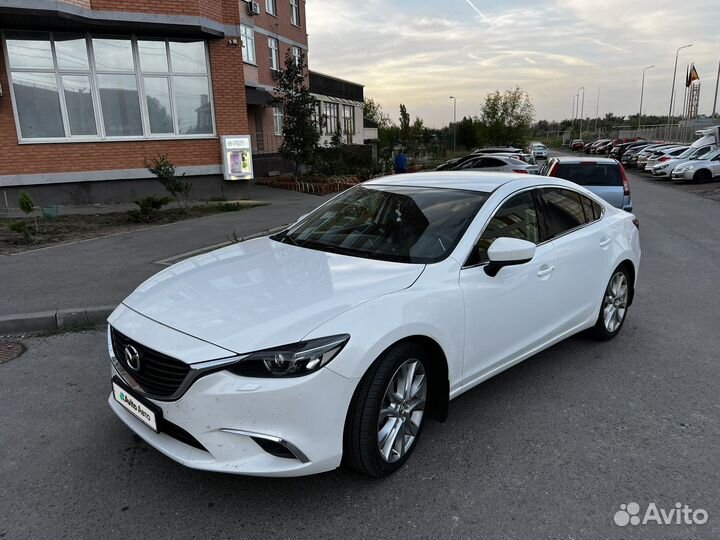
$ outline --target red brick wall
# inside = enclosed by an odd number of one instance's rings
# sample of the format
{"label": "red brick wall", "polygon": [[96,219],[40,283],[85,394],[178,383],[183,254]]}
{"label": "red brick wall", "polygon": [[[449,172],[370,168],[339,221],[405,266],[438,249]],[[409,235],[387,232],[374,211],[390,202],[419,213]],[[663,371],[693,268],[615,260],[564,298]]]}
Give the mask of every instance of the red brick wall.
{"label": "red brick wall", "polygon": [[91,6],[91,0],[61,0],[62,2],[73,5],[78,6],[85,8],[90,8]]}
{"label": "red brick wall", "polygon": [[[144,168],[144,158],[161,153],[167,154],[178,166],[210,165],[222,163],[219,139],[152,141],[34,144],[19,144],[17,128],[15,123],[3,54],[0,50],[0,82],[5,93],[0,100],[0,175],[6,175]],[[229,45],[225,39],[209,41],[217,136],[249,133],[245,96],[241,48]]]}

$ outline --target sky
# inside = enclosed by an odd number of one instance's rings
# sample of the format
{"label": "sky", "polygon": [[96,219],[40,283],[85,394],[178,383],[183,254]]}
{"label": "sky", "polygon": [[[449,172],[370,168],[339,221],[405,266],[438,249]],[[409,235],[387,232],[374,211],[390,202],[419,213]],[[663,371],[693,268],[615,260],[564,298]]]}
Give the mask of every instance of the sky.
{"label": "sky", "polygon": [[378,101],[397,123],[399,103],[405,103],[411,116],[421,116],[429,126],[440,127],[452,120],[452,95],[457,97],[457,117],[477,115],[486,93],[519,86],[529,92],[536,111],[536,119],[558,120],[571,117],[573,98],[581,86],[585,86],[584,116],[594,117],[599,104],[599,113],[638,114],[642,71],[645,66],[656,65],[646,72],[643,113],[668,115],[676,48],[692,43],[693,47],[680,51],[676,81],[678,109],[682,108],[686,64],[694,62],[701,78],[700,114],[711,114],[720,52],[720,1],[714,0],[306,0],[307,22],[310,45],[309,60],[311,69],[365,85],[365,95]]}

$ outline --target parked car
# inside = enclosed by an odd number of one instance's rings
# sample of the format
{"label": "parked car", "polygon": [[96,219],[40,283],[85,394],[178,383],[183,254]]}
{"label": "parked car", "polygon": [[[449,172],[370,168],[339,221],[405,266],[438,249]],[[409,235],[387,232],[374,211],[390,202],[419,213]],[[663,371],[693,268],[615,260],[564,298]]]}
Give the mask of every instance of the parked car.
{"label": "parked car", "polygon": [[649,158],[645,166],[644,172],[651,172],[653,167],[658,163],[668,161],[680,155],[690,148],[688,145],[683,146],[673,147],[653,153]]}
{"label": "parked car", "polygon": [[584,142],[580,139],[574,139],[570,144],[570,149],[573,151],[577,151],[582,150],[584,146]]}
{"label": "parked car", "polygon": [[637,159],[634,160],[634,164],[636,168],[643,170],[649,158],[655,151],[676,146],[676,143],[662,143],[664,144],[652,145],[647,147],[637,154]]}
{"label": "parked car", "polygon": [[556,157],[549,160],[541,169],[540,174],[547,176],[561,178],[575,183],[591,191],[616,208],[630,212],[633,208],[629,183],[625,170],[617,160],[606,158]]}
{"label": "parked car", "polygon": [[474,154],[481,154],[504,153],[522,153],[523,151],[522,149],[514,147],[507,146],[505,147],[495,147],[479,148],[473,151]]}
{"label": "parked car", "polygon": [[583,148],[583,152],[586,154],[589,154],[592,146],[597,141],[589,141],[591,142],[586,142]]}
{"label": "parked car", "polygon": [[699,159],[689,161],[678,166],[671,172],[671,179],[676,180],[700,183],[710,181],[720,176],[720,149],[716,149],[706,154]]}
{"label": "parked car", "polygon": [[[144,282],[110,315],[107,338],[112,382],[108,402],[114,414],[150,446],[189,468],[258,476],[302,476],[332,470],[343,464],[377,478],[400,469],[416,448],[428,419],[445,420],[449,401],[530,356],[578,332],[590,330],[597,339],[610,340],[620,333],[634,298],[641,252],[637,219],[576,184],[559,179],[496,174],[444,172],[400,175],[368,181],[341,193],[279,234],[235,244],[180,262]],[[438,436],[431,443],[459,453],[453,442]],[[586,350],[589,359],[598,352]]]}
{"label": "parked car", "polygon": [[547,159],[548,155],[548,150],[546,146],[540,143],[532,143],[529,147],[528,151],[537,159]]}
{"label": "parked car", "polygon": [[678,156],[668,159],[663,158],[659,159],[657,164],[652,167],[651,172],[652,176],[656,178],[670,178],[672,173],[675,168],[687,162],[702,159],[707,154],[715,150],[715,145],[708,145],[696,148],[690,147]]}
{"label": "parked car", "polygon": [[532,174],[534,169],[537,173],[538,168],[528,164],[522,160],[507,156],[498,154],[492,154],[484,155],[480,154],[471,159],[466,161],[451,168],[450,170],[478,170],[498,172],[513,172],[523,174]]}
{"label": "parked car", "polygon": [[592,148],[590,152],[597,155],[608,154],[612,148],[613,144],[612,139],[595,146],[593,150]]}
{"label": "parked car", "polygon": [[600,146],[612,141],[609,139],[599,139],[592,144],[590,148],[590,154],[595,154],[598,147],[599,146]]}
{"label": "parked car", "polygon": [[621,160],[625,152],[629,149],[647,144],[647,141],[632,141],[630,142],[626,142],[619,145],[613,147],[608,156],[615,159]]}
{"label": "parked car", "polygon": [[459,165],[468,160],[475,158],[477,156],[474,154],[468,154],[458,158],[454,158],[447,161],[437,166],[435,170],[440,171],[453,169],[452,168]]}
{"label": "parked car", "polygon": [[635,164],[637,159],[637,155],[644,149],[651,144],[643,144],[629,149],[625,151],[620,159],[621,164],[623,164],[626,168],[630,167],[630,163],[634,157],[635,161],[632,165],[633,167]]}
{"label": "parked car", "polygon": [[525,163],[530,166],[527,170],[528,173],[533,174],[538,174],[540,168],[537,163],[537,161],[533,155],[528,153],[492,153],[490,154],[477,154],[478,156],[483,155],[490,157],[505,157],[510,158],[521,161]]}

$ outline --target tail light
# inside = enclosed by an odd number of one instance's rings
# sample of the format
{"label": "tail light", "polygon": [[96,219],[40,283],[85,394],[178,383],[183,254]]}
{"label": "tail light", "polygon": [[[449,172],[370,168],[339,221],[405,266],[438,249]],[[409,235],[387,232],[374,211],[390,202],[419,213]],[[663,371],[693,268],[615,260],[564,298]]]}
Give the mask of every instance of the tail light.
{"label": "tail light", "polygon": [[624,196],[629,196],[630,194],[630,188],[628,178],[625,171],[624,167],[620,164],[619,165],[624,191]]}
{"label": "tail light", "polygon": [[512,171],[515,173],[526,174],[528,174],[528,171],[523,169],[516,169]]}
{"label": "tail light", "polygon": [[658,160],[659,162],[663,162],[667,161],[671,159],[671,158],[666,156],[664,157],[663,157]]}

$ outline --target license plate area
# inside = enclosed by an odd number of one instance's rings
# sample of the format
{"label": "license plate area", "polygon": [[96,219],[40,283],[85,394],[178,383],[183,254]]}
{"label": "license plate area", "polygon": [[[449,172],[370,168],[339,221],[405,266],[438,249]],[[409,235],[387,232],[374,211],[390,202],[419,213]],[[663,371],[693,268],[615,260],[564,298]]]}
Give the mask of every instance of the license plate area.
{"label": "license plate area", "polygon": [[117,377],[113,377],[112,384],[113,397],[122,407],[157,433],[159,432],[159,427],[162,417],[162,412],[160,408],[146,399],[139,396],[131,390]]}

